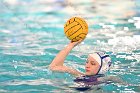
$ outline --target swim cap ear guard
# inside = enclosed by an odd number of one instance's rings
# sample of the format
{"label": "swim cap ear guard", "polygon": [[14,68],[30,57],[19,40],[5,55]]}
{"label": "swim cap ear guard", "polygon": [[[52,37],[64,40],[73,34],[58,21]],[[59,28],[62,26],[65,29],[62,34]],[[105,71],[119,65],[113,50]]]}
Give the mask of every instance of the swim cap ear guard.
{"label": "swim cap ear guard", "polygon": [[111,64],[112,64],[110,56],[106,54],[103,52],[96,52],[92,54],[89,55],[92,57],[99,63],[100,67],[97,73],[95,74],[104,74],[108,71],[109,71]]}

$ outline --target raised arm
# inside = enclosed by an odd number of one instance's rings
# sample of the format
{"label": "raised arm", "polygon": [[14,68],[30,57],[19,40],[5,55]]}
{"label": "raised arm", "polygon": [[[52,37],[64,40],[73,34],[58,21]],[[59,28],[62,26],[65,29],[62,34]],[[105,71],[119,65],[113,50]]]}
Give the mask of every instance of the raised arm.
{"label": "raised arm", "polygon": [[50,65],[49,68],[53,71],[65,72],[75,75],[84,75],[82,73],[76,70],[66,66],[64,66],[64,63],[65,59],[72,49],[78,44],[83,40],[81,40],[77,42],[71,42],[62,50],[61,50],[53,60]]}

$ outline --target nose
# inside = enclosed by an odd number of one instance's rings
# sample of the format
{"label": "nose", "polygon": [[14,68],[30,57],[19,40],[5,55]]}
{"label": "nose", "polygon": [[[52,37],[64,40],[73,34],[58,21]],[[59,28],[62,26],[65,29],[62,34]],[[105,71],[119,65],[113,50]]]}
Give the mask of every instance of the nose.
{"label": "nose", "polygon": [[90,66],[88,61],[86,64],[86,68],[89,68]]}

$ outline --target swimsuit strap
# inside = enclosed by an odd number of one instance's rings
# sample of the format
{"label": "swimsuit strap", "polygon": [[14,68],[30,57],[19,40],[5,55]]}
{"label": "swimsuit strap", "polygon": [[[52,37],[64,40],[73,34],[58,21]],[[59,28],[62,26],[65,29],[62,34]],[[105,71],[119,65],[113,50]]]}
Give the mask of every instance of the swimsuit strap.
{"label": "swimsuit strap", "polygon": [[96,74],[98,75],[86,76],[78,77],[75,79],[73,80],[76,82],[93,82],[97,81],[97,78],[102,77],[104,77],[104,74]]}

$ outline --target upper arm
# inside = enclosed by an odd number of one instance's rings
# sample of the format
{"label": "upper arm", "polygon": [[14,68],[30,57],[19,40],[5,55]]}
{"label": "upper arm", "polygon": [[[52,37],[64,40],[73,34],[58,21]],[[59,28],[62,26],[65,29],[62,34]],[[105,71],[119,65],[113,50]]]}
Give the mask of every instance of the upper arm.
{"label": "upper arm", "polygon": [[48,68],[51,68],[49,69],[53,71],[64,72],[69,73],[77,76],[82,75],[84,74],[80,72],[75,69],[69,68],[71,67],[63,66],[52,66]]}

